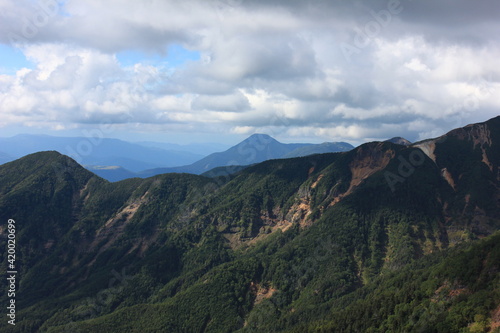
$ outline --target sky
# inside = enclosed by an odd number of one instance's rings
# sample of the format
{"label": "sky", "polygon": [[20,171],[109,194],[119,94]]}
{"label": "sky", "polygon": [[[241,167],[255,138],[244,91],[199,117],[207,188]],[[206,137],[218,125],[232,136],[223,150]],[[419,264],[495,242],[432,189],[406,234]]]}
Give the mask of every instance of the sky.
{"label": "sky", "polygon": [[500,2],[496,0],[372,0],[368,1],[322,0],[142,0],[0,0],[0,137],[24,133],[69,136],[95,135],[135,141],[147,140],[180,143],[203,142],[236,143],[256,132],[268,134],[283,142],[307,142],[344,141],[354,144],[400,136],[415,141],[441,135],[454,128],[487,120],[500,114],[500,94]]}

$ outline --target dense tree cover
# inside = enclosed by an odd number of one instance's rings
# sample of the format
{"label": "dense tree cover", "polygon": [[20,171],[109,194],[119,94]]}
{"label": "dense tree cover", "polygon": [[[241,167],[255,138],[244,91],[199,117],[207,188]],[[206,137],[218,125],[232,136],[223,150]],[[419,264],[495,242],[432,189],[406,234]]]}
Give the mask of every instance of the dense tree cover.
{"label": "dense tree cover", "polygon": [[[487,123],[490,144],[475,144],[480,131],[477,126],[452,132],[436,144],[435,161],[414,148],[385,143],[369,143],[347,153],[318,155],[284,160],[273,160],[251,166],[233,174],[213,178],[184,174],[173,174],[109,183],[91,174],[70,159],[56,153],[35,154],[0,167],[0,229],[8,218],[15,218],[19,226],[17,236],[20,277],[16,331],[24,332],[360,332],[487,332],[495,323],[493,313],[500,304],[499,277],[499,207],[498,148],[499,118]],[[402,161],[415,160],[416,153],[422,156],[411,169],[401,169]],[[0,272],[6,272],[6,253],[0,250]],[[454,179],[454,187],[442,176],[445,167]],[[387,179],[387,172],[400,177],[391,187]],[[0,331],[13,329],[0,322]],[[2,237],[0,247],[6,249],[6,239]]]}
{"label": "dense tree cover", "polygon": [[[500,301],[500,233],[485,239],[440,253],[434,254],[394,271],[387,272],[354,292],[337,298],[330,298],[319,306],[307,307],[287,313],[285,319],[270,315],[261,316],[253,329],[244,329],[241,331],[331,332],[487,332],[491,326],[492,311],[498,308]],[[273,299],[272,305],[277,306]],[[295,303],[291,308],[298,307]]]}

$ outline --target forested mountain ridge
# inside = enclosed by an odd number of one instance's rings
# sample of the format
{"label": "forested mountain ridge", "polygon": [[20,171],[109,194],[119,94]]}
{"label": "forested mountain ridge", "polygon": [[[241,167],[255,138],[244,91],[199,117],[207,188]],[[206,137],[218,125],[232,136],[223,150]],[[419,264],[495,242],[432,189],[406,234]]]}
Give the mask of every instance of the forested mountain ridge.
{"label": "forested mountain ridge", "polygon": [[[92,174],[67,157],[54,152],[38,153],[0,166],[0,210],[1,248],[6,249],[5,230],[7,219],[16,219],[19,274],[17,332],[132,332],[136,331],[187,332],[360,332],[445,332],[492,331],[499,326],[500,200],[500,116],[483,123],[466,126],[436,139],[420,142],[407,147],[387,142],[368,143],[347,152],[268,161],[213,179],[189,174],[165,174],[146,179],[130,179],[112,184]],[[5,252],[1,252],[3,274],[6,270]],[[2,321],[0,331],[13,331]]]}

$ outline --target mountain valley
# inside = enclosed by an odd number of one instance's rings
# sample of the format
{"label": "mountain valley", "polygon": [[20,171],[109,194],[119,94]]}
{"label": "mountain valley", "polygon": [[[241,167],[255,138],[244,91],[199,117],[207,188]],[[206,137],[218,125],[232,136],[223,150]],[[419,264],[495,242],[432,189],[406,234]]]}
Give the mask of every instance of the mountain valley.
{"label": "mountain valley", "polygon": [[[292,146],[282,150],[283,158],[270,160],[266,150],[239,150],[241,161],[234,157],[220,165],[208,159],[193,167],[192,173],[201,173],[219,166],[211,177],[184,173],[168,173],[110,182],[88,171],[74,160],[55,151],[37,152],[0,166],[0,249],[2,274],[7,276],[7,220],[15,220],[18,279],[16,332],[500,332],[500,116],[487,121],[454,130],[438,138],[412,143],[372,142],[337,153],[315,153],[291,158],[305,148]],[[275,144],[272,138],[255,136],[253,140],[265,140],[267,148]],[[4,319],[0,324],[0,332],[13,332]],[[249,156],[257,158],[248,167],[241,167]],[[0,288],[7,290],[7,280],[1,279]],[[7,304],[7,295],[1,294],[0,304]]]}

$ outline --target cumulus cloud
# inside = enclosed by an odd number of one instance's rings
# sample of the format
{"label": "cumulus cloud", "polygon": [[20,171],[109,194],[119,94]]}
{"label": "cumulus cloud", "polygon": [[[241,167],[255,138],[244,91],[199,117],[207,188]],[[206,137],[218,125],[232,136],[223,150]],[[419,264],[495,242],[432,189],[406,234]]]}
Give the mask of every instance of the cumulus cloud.
{"label": "cumulus cloud", "polygon": [[196,97],[192,102],[191,106],[193,110],[216,110],[232,112],[239,112],[248,110],[249,106],[250,106],[248,100],[240,91],[229,95],[201,95]]}
{"label": "cumulus cloud", "polygon": [[[287,1],[233,0],[148,1],[112,1],[0,0],[0,42],[20,49],[33,66],[29,68],[19,68],[15,74],[0,74],[0,126],[18,125],[54,128],[74,128],[109,123],[121,124],[133,131],[140,127],[158,131],[165,130],[244,134],[265,132],[288,140],[310,138],[351,141],[356,143],[398,135],[414,140],[422,139],[471,122],[483,121],[498,114],[500,103],[495,97],[500,94],[500,71],[496,63],[500,53],[498,12],[500,4],[492,0],[481,2],[444,0],[429,2],[402,0],[348,1],[298,0]],[[201,54],[198,60],[179,65],[137,60],[133,65],[120,63],[117,53],[130,50],[159,55],[167,60],[170,44]]]}

